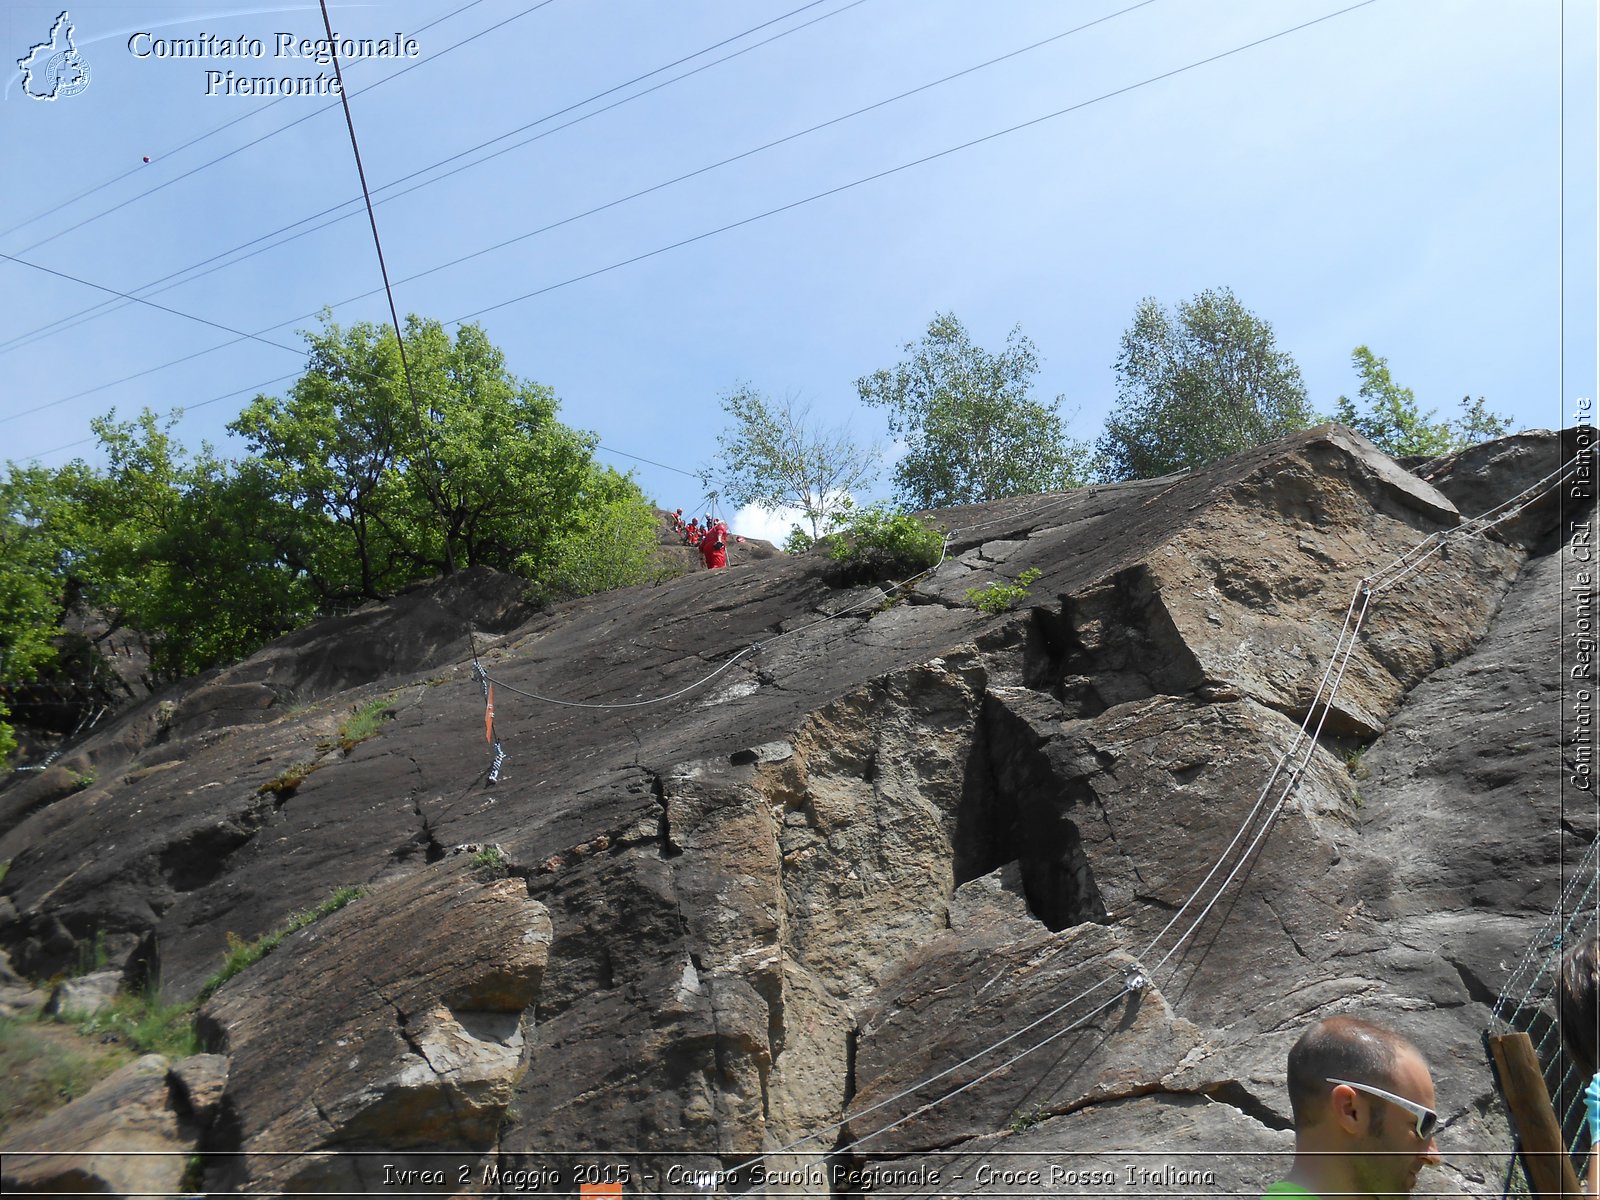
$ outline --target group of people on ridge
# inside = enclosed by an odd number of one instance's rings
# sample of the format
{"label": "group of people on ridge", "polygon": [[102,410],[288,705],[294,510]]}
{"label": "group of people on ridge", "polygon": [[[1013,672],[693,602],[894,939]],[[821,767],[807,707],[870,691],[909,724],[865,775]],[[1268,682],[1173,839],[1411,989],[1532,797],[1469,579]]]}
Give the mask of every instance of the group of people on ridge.
{"label": "group of people on ridge", "polygon": [[670,516],[673,529],[682,537],[682,544],[699,549],[707,569],[718,569],[727,567],[727,545],[729,530],[725,522],[709,513],[705,514],[703,526],[699,519],[691,517],[688,521],[684,521],[682,508],[677,508]]}

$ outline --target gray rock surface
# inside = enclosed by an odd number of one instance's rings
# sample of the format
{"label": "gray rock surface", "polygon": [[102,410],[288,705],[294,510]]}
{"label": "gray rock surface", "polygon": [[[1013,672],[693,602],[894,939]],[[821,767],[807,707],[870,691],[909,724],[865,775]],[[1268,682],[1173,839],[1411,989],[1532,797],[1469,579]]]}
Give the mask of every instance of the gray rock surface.
{"label": "gray rock surface", "polygon": [[[830,1191],[819,1151],[848,1173],[967,1162],[958,1191],[1051,1191],[974,1177],[984,1161],[1114,1170],[1116,1192],[1163,1190],[1212,1151],[1227,1154],[1212,1191],[1260,1188],[1288,1140],[1283,1055],[1307,1023],[1323,1013],[1357,1010],[1404,1027],[1434,1061],[1455,1190],[1490,1195],[1511,1144],[1481,1050],[1488,1001],[1560,891],[1560,864],[1595,836],[1594,822],[1563,808],[1560,513],[1527,508],[1515,538],[1465,536],[1368,600],[1336,696],[1318,693],[1363,582],[1470,509],[1560,454],[1559,438],[1532,439],[1509,466],[1464,457],[1414,478],[1348,431],[1329,427],[1258,449],[1191,475],[948,510],[949,558],[909,594],[829,587],[820,558],[781,556],[527,613],[511,580],[466,576],[301,634],[129,712],[62,760],[96,782],[68,793],[39,778],[0,791],[1,945],[34,978],[60,970],[100,936],[124,978],[192,998],[234,938],[259,938],[349,883],[367,891],[229,981],[202,1010],[202,1028],[226,1069],[213,1148],[244,1151],[227,1186],[335,1190],[376,1186],[368,1149],[403,1167],[466,1169],[473,1191],[497,1189],[493,1170],[552,1170],[565,1188],[630,1149],[631,1193],[674,1193],[668,1171],[727,1172],[759,1153],[803,1194]],[[507,762],[491,787],[482,702],[461,625],[476,620]],[[966,589],[1040,570],[1023,607],[991,618],[965,604]],[[340,727],[353,708],[377,699],[387,715],[375,737],[341,750]]]}
{"label": "gray rock surface", "polygon": [[123,985],[122,971],[110,970],[96,972],[64,980],[57,984],[50,997],[46,1010],[52,1015],[66,1018],[92,1016],[109,1008]]}
{"label": "gray rock surface", "polygon": [[[1474,517],[1490,512],[1514,496],[1531,487],[1574,456],[1580,446],[1574,429],[1559,434],[1546,430],[1529,430],[1420,463],[1413,471],[1451,498],[1465,517]],[[1561,513],[1577,508],[1570,485],[1536,500],[1497,524],[1488,537],[1525,549],[1535,549],[1548,542]],[[1593,498],[1593,479],[1572,481]]]}
{"label": "gray rock surface", "polygon": [[41,1011],[48,1002],[50,995],[48,990],[35,986],[12,969],[8,955],[0,950],[0,1018],[15,1018]]}
{"label": "gray rock surface", "polygon": [[198,1147],[198,1131],[173,1102],[169,1080],[169,1060],[159,1055],[146,1055],[114,1072],[85,1095],[40,1120],[11,1131],[0,1145],[0,1183],[7,1192],[52,1192],[164,1196],[178,1193],[192,1152]]}
{"label": "gray rock surface", "polygon": [[549,916],[520,879],[497,877],[458,854],[439,870],[416,873],[380,886],[285,942],[241,981],[224,985],[201,1011],[202,1028],[229,1057],[226,1098],[232,1121],[252,1157],[239,1164],[257,1185],[295,1190],[367,1190],[383,1186],[379,1165],[359,1157],[294,1153],[334,1143],[353,1149],[425,1149],[440,1146],[479,1152],[491,1149],[525,1063],[529,1011],[539,995],[551,937]]}

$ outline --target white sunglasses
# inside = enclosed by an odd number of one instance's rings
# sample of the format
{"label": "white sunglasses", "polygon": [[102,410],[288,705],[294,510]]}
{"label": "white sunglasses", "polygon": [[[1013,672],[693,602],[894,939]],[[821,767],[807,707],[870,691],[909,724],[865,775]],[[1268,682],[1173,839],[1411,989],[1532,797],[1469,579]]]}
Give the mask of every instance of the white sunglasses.
{"label": "white sunglasses", "polygon": [[1415,1131],[1419,1139],[1425,1142],[1429,1140],[1437,1129],[1439,1117],[1436,1112],[1418,1103],[1373,1086],[1357,1082],[1329,1077],[1324,1080],[1331,1084],[1347,1086],[1386,1101],[1403,1109],[1415,1117]]}

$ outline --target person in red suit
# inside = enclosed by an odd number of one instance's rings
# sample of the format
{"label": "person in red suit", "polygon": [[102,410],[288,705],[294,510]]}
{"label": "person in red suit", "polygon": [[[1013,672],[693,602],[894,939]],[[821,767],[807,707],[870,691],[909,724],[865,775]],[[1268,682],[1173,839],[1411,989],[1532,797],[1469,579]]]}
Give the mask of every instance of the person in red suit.
{"label": "person in red suit", "polygon": [[718,569],[727,567],[727,557],[726,544],[728,536],[728,526],[719,519],[710,524],[700,544],[700,549],[707,569]]}

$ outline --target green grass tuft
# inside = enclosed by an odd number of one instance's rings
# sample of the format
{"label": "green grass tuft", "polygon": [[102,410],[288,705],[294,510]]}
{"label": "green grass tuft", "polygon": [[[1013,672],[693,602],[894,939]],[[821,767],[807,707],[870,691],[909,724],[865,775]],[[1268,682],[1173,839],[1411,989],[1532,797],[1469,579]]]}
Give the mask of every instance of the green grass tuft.
{"label": "green grass tuft", "polygon": [[102,969],[109,965],[109,953],[105,944],[105,935],[103,930],[97,930],[92,939],[77,944],[77,975],[86,975]]}
{"label": "green grass tuft", "polygon": [[1008,584],[998,581],[991,582],[986,588],[966,589],[966,599],[978,609],[989,615],[999,615],[1010,610],[1028,596],[1030,587],[1040,576],[1041,572],[1035,568],[1029,568],[1018,575],[1015,584]]}
{"label": "green grass tuft", "polygon": [[314,909],[293,913],[284,925],[248,943],[230,932],[227,936],[228,947],[222,968],[207,980],[196,996],[196,1004],[203,1003],[229,980],[276,949],[287,936],[310,925],[345,906],[363,893],[359,887],[341,887],[328,899]]}
{"label": "green grass tuft", "polygon": [[356,745],[376,735],[393,700],[392,696],[384,696],[355,710],[340,726],[338,744],[347,755]]}
{"label": "green grass tuft", "polygon": [[187,1001],[163,1006],[154,988],[144,993],[126,993],[116,996],[110,1007],[77,1022],[78,1032],[88,1038],[113,1039],[140,1053],[157,1053],[173,1058],[185,1057],[199,1052],[201,1048],[194,1023],[195,1003]]}
{"label": "green grass tuft", "polygon": [[96,1083],[130,1059],[127,1049],[111,1045],[77,1044],[77,1039],[63,1028],[44,1025],[36,1018],[0,1019],[0,1133],[15,1125],[30,1121],[86,1093]]}
{"label": "green grass tuft", "polygon": [[1042,1105],[1036,1105],[1033,1109],[1017,1114],[1007,1127],[1008,1132],[1014,1134],[1023,1132],[1039,1124],[1048,1119],[1050,1115]]}
{"label": "green grass tuft", "polygon": [[490,844],[482,847],[473,855],[472,862],[473,867],[487,869],[497,873],[503,871],[508,863],[506,857],[498,845]]}
{"label": "green grass tuft", "polygon": [[855,570],[851,573],[898,574],[930,568],[941,558],[945,538],[929,519],[892,511],[880,506],[870,506],[853,512],[843,528],[820,539],[833,561]]}

